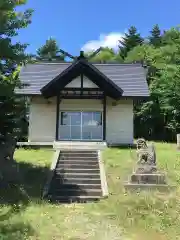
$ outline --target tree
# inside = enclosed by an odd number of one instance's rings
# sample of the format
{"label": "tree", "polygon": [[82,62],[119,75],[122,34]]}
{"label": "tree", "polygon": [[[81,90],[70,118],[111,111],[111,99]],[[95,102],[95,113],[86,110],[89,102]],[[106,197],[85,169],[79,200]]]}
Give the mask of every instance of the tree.
{"label": "tree", "polygon": [[18,100],[14,94],[14,89],[17,85],[19,86],[18,76],[19,70],[18,65],[20,65],[25,61],[27,56],[24,52],[28,44],[23,44],[19,42],[15,43],[12,42],[12,38],[18,35],[18,29],[25,28],[31,23],[32,9],[28,9],[23,12],[18,12],[17,7],[26,3],[26,0],[21,0],[17,1],[13,0],[1,0],[0,3],[0,110],[0,117],[1,121],[0,128],[0,135],[4,136],[15,131],[17,132],[17,127],[19,123],[20,116],[22,115],[22,107],[24,110],[24,101],[22,100],[18,101]]}
{"label": "tree", "polygon": [[15,8],[26,3],[26,0],[21,0],[17,1],[13,0],[1,0],[0,3],[0,50],[1,48],[0,55],[0,70],[1,74],[7,72],[11,72],[11,70],[13,70],[16,65],[22,63],[22,61],[26,59],[26,55],[24,52],[27,46],[27,44],[22,44],[18,42],[16,43],[12,43],[12,39],[13,37],[18,35],[18,30],[22,28],[25,28],[31,23],[32,9],[27,9],[24,13],[15,11]]}
{"label": "tree", "polygon": [[[127,58],[124,60],[128,62],[139,61],[146,61],[148,68],[148,81],[150,92],[150,97],[146,103],[141,102],[135,104],[135,128],[136,136],[142,135],[147,138],[151,137],[152,139],[166,140],[175,139],[175,133],[180,132],[180,71],[179,65],[180,61],[180,32],[179,28],[172,28],[164,33],[162,37],[163,42],[162,46],[156,47],[151,44],[147,44],[135,47],[134,49],[129,52]],[[145,126],[144,128],[141,126]]]}
{"label": "tree", "polygon": [[58,61],[64,61],[65,56],[59,52],[59,47],[56,40],[52,38],[48,38],[50,39],[46,40],[46,43],[37,50],[37,54],[38,56],[37,58],[41,60],[47,60],[52,61],[54,59]]}
{"label": "tree", "polygon": [[143,39],[137,31],[136,27],[132,26],[128,29],[128,33],[125,33],[125,35],[122,40],[119,41],[120,45],[119,43],[119,51],[120,49],[119,53],[123,60],[124,59],[125,59],[129,51],[130,51],[135,47],[143,43],[144,40]]}
{"label": "tree", "polygon": [[[92,58],[89,60],[92,62],[100,63],[115,62],[117,61],[117,55],[113,49],[107,47],[105,48],[104,48],[96,55]],[[91,52],[87,53],[86,54],[87,57],[93,53]],[[118,60],[120,61],[120,57]]]}
{"label": "tree", "polygon": [[150,44],[151,44],[155,47],[160,47],[162,44],[162,40],[161,31],[158,24],[156,24],[153,28],[151,32],[150,31],[151,35],[150,37],[149,35],[149,40]]}

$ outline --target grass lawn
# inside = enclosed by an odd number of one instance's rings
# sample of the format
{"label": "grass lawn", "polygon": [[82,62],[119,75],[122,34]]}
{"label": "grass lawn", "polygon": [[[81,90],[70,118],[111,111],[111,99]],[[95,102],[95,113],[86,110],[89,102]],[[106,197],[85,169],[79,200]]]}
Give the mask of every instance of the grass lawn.
{"label": "grass lawn", "polygon": [[179,189],[180,177],[180,153],[176,150],[176,146],[171,144],[164,144],[156,143],[158,163],[160,169],[167,172],[169,181],[177,186],[176,191],[169,193],[148,192],[134,193],[125,193],[123,187],[123,182],[132,171],[135,153],[131,153],[129,149],[108,149],[104,151],[104,159],[106,166],[106,171],[110,195],[107,199],[102,200],[98,203],[57,205],[48,203],[41,200],[41,193],[51,161],[53,152],[48,150],[26,150],[20,149],[16,151],[15,158],[19,165],[20,169],[20,173],[24,183],[24,188],[30,199],[23,194],[15,188],[1,190],[0,195],[2,202],[0,209],[0,240],[17,240],[31,239],[50,240],[54,239],[63,240],[122,240],[153,240],[169,240],[180,239],[180,193]]}

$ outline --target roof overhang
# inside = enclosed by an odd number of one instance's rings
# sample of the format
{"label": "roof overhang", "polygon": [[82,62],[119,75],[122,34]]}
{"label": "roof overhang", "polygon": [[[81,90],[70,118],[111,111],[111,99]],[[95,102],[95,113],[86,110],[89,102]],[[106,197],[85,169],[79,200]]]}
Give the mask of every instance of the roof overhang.
{"label": "roof overhang", "polygon": [[77,59],[77,60],[73,62],[70,66],[57,76],[40,90],[42,94],[45,98],[49,98],[55,96],[57,96],[60,92],[60,91],[64,89],[66,85],[76,78],[82,74],[89,78],[91,81],[95,83],[98,87],[104,91],[106,95],[112,98],[116,99],[120,99],[124,91],[113,82],[104,74],[101,72],[94,66],[85,59]]}

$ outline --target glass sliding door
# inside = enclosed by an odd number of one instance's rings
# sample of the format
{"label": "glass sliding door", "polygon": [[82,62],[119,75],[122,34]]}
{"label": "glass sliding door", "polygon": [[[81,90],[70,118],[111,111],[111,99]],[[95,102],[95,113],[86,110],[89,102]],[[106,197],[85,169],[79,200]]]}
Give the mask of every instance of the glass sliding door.
{"label": "glass sliding door", "polygon": [[70,116],[71,117],[69,112],[61,112],[60,115],[60,121],[59,136],[60,134],[59,139],[66,140],[70,140],[71,138],[70,125],[71,127],[71,120]]}
{"label": "glass sliding door", "polygon": [[102,140],[102,113],[100,112],[82,112],[82,139],[85,140]]}
{"label": "glass sliding door", "polygon": [[71,140],[80,140],[81,138],[81,112],[71,112],[70,115],[71,119],[70,126]]}
{"label": "glass sliding door", "polygon": [[102,130],[102,112],[98,111],[97,112],[83,111],[76,112],[74,111],[69,111],[67,112],[61,112],[60,117],[60,135],[59,139],[66,140],[82,140],[91,141],[102,140],[103,135]]}

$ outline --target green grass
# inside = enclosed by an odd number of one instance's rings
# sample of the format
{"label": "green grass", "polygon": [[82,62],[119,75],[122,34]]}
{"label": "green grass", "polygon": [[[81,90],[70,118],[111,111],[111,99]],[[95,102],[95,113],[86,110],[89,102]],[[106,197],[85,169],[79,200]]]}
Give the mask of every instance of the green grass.
{"label": "green grass", "polygon": [[180,239],[180,193],[179,189],[180,181],[180,153],[176,150],[176,146],[172,144],[166,144],[156,143],[157,151],[158,165],[161,170],[167,172],[169,182],[177,186],[177,190],[169,193],[150,192],[132,193],[126,193],[123,187],[123,183],[131,173],[135,160],[134,161],[135,153],[127,149],[106,149],[103,154],[106,165],[106,171],[110,195],[107,199],[102,200],[98,203],[57,205],[42,201],[41,196],[42,190],[51,161],[52,155],[52,151],[46,150],[26,150],[20,149],[16,151],[15,158],[18,163],[20,176],[27,194],[30,200],[22,193],[14,188],[2,190],[0,193],[2,203],[0,210],[0,239],[17,240],[29,239],[34,240],[38,239],[47,240],[55,239],[62,240],[122,240],[145,240],[157,240]]}

